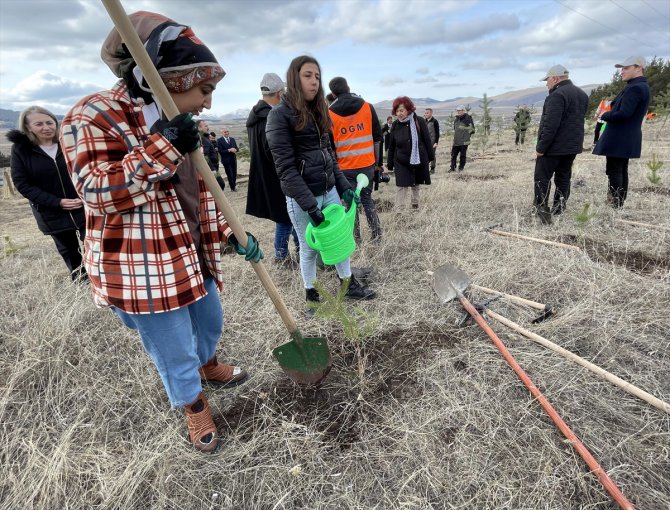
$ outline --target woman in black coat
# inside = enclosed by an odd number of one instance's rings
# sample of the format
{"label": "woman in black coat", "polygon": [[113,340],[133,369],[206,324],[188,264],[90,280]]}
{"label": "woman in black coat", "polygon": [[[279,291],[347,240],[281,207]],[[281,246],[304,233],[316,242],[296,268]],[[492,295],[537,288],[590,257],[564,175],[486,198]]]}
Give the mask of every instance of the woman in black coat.
{"label": "woman in black coat", "polygon": [[[306,243],[306,229],[309,222],[316,226],[326,220],[322,211],[330,204],[340,204],[342,198],[350,207],[357,198],[351,185],[339,168],[329,138],[331,122],[321,80],[321,69],[315,58],[308,56],[300,56],[293,59],[287,72],[287,89],[279,104],[268,113],[266,128],[266,138],[271,151],[282,190],[286,198],[288,213],[299,240],[300,248],[300,267],[308,304],[320,301],[320,297],[314,286],[316,275],[317,252]],[[335,265],[340,280],[350,279],[345,297],[352,299],[373,299],[377,294],[352,275],[349,258]],[[307,316],[313,315],[313,309],[308,306]]]}
{"label": "woman in black coat", "polygon": [[81,248],[85,235],[85,220],[82,200],[78,196],[72,183],[58,141],[58,122],[54,115],[46,109],[33,105],[21,113],[19,120],[19,129],[10,131],[7,135],[8,140],[13,143],[11,155],[11,173],[14,184],[20,193],[30,201],[31,208],[39,229],[46,235],[51,235],[59,252],[70,272],[73,281],[86,276],[82,264],[82,252]]}
{"label": "woman in black coat", "polygon": [[390,133],[387,168],[391,171],[395,171],[396,185],[398,189],[396,197],[396,210],[402,210],[405,206],[411,188],[411,201],[413,209],[419,209],[419,185],[423,184],[427,185],[431,184],[429,164],[434,158],[434,152],[425,118],[415,115],[416,108],[409,97],[402,96],[396,98],[393,103],[392,114],[397,116]]}

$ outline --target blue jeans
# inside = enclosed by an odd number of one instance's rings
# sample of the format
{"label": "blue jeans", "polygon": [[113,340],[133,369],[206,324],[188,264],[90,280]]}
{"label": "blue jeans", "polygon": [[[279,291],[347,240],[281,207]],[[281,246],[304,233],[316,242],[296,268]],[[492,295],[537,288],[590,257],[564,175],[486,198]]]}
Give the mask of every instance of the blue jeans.
{"label": "blue jeans", "polygon": [[291,223],[276,223],[274,244],[275,254],[275,259],[282,260],[289,256],[289,240],[292,233],[296,247],[299,247],[299,243],[297,235]]}
{"label": "blue jeans", "polygon": [[[316,279],[316,269],[317,251],[307,245],[305,236],[307,225],[310,220],[309,214],[303,210],[293,198],[287,197],[287,205],[288,213],[299,239],[300,249],[300,267],[305,289],[311,289]],[[341,201],[335,186],[325,194],[315,197],[319,208],[322,209],[331,204],[340,204]],[[350,258],[347,259],[335,265],[339,277],[343,279],[351,276]]]}
{"label": "blue jeans", "polygon": [[182,407],[193,402],[202,390],[201,380],[198,369],[214,356],[223,327],[224,315],[214,279],[210,278],[205,281],[206,296],[191,304],[179,309],[161,313],[139,314],[130,314],[117,308],[112,308],[126,326],[139,332],[143,346],[155,365],[165,388],[172,407]]}

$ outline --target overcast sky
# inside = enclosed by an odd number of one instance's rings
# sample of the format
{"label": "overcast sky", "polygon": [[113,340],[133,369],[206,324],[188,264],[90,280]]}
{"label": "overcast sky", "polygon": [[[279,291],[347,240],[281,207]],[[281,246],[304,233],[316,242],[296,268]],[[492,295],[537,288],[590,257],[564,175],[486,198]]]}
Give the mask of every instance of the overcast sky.
{"label": "overcast sky", "polygon": [[[340,74],[348,79],[351,89],[372,103],[402,95],[442,100],[462,96],[496,95],[507,91],[538,86],[544,72],[557,62],[567,67],[575,84],[583,85],[610,81],[615,63],[632,54],[670,58],[670,0],[414,0],[211,0],[204,2],[181,0],[124,0],[125,11],[148,10],[162,13],[191,28],[212,50],[227,73],[215,92],[211,114],[218,115],[253,106],[259,97],[259,82],[263,73],[271,71],[284,77],[291,58],[307,52],[320,60],[325,87],[329,79]],[[102,42],[112,25],[99,0],[0,0],[0,108],[19,110],[36,103],[63,114],[79,99],[90,92],[110,87],[116,79],[98,57]]]}

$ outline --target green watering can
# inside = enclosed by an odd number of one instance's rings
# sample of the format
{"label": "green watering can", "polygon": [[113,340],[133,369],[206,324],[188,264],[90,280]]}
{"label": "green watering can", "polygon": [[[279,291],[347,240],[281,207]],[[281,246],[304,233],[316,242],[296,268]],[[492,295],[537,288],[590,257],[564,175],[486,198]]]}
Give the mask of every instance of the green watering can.
{"label": "green watering can", "polygon": [[[322,210],[325,219],[317,228],[310,222],[306,229],[306,242],[313,249],[319,251],[324,264],[335,265],[347,259],[355,250],[356,246],[353,234],[357,207],[353,202],[348,211],[340,204],[331,204]],[[355,191],[356,197],[360,196],[361,190],[369,184],[369,179],[363,174],[358,174],[357,179],[357,187]]]}

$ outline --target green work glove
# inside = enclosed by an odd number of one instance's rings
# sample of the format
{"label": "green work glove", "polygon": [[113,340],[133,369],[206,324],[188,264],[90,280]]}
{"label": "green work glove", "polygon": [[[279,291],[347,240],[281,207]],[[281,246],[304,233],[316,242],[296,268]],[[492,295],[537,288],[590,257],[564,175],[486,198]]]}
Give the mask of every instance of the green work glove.
{"label": "green work glove", "polygon": [[252,261],[258,263],[264,256],[262,249],[260,248],[256,239],[251,233],[247,232],[247,244],[246,248],[241,247],[234,234],[231,234],[228,241],[239,255],[244,255],[246,261]]}
{"label": "green work glove", "polygon": [[345,191],[344,192],[342,196],[343,199],[345,203],[349,206],[351,206],[354,201],[358,206],[360,203],[360,196],[357,196],[354,190],[350,188]]}

